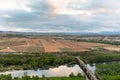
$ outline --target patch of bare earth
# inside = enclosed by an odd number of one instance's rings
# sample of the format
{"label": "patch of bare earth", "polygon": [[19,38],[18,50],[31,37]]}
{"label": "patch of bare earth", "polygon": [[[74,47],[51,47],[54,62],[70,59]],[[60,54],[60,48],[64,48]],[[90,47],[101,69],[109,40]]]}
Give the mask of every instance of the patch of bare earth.
{"label": "patch of bare earth", "polygon": [[7,38],[9,39],[4,39],[0,40],[0,52],[62,52],[62,50],[69,50],[78,52],[83,51],[88,51],[90,47],[91,48],[95,46],[101,46],[105,48],[106,49],[114,50],[118,50],[119,52],[120,48],[105,46],[105,44],[96,43],[84,42],[78,42],[69,40],[65,40],[51,39],[38,39],[22,38]]}
{"label": "patch of bare earth", "polygon": [[0,50],[0,52],[17,52],[9,47],[7,47],[7,48]]}
{"label": "patch of bare earth", "polygon": [[78,42],[76,43],[82,47],[88,49],[86,48],[91,48],[97,46],[101,46],[102,47],[107,45],[105,44],[97,43],[85,42]]}
{"label": "patch of bare earth", "polygon": [[41,39],[40,42],[41,40],[43,47],[44,45],[45,51],[46,52],[61,52],[58,46],[59,45],[55,45],[57,44],[53,41],[48,39]]}
{"label": "patch of bare earth", "polygon": [[114,51],[120,51],[120,46],[114,46],[108,45],[110,46],[105,46],[104,49]]}

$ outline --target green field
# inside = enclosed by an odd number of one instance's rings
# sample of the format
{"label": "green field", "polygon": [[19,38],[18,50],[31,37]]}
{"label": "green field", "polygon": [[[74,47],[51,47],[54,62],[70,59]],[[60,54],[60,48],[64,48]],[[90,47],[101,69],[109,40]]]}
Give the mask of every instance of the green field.
{"label": "green field", "polygon": [[61,48],[59,49],[63,52],[73,52],[73,50],[69,48]]}
{"label": "green field", "polygon": [[36,47],[28,47],[25,52],[31,52],[29,53],[34,52],[45,52],[45,51],[44,47],[38,46],[34,46]]}

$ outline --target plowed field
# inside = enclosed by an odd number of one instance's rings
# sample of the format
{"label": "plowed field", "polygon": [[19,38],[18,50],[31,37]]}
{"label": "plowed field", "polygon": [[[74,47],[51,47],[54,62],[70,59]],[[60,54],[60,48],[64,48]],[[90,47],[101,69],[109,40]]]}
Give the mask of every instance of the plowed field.
{"label": "plowed field", "polygon": [[87,51],[91,48],[96,46],[100,46],[104,47],[106,45],[104,44],[97,43],[83,42],[77,42],[69,40],[63,40],[47,39],[36,39],[20,38],[11,38],[9,39],[4,39],[0,40],[0,52],[62,52],[67,51],[65,52],[69,51],[67,52],[72,51],[78,52],[83,51]]}

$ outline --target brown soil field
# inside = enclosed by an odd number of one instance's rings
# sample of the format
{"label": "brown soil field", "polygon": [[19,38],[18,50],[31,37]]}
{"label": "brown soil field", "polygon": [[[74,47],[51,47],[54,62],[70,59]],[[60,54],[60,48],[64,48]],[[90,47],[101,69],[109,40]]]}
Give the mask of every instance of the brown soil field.
{"label": "brown soil field", "polygon": [[45,52],[60,52],[58,45],[56,45],[56,43],[54,41],[50,40],[41,39],[41,43],[42,43],[45,49]]}
{"label": "brown soil field", "polygon": [[120,51],[120,46],[114,46],[108,45],[110,46],[105,46],[104,49],[114,51]]}
{"label": "brown soil field", "polygon": [[105,48],[108,49],[106,46],[106,44],[95,43],[85,42],[77,42],[69,40],[51,39],[40,39],[36,38],[38,39],[23,38],[12,38],[6,39],[7,38],[0,40],[0,52],[56,52],[69,51],[73,51],[78,52],[83,51],[87,51],[91,48],[96,46],[100,46]]}
{"label": "brown soil field", "polygon": [[87,48],[85,49],[97,46],[106,46],[106,44],[96,43],[84,42],[77,42],[77,44],[84,48]]}
{"label": "brown soil field", "polygon": [[0,50],[0,52],[15,52],[17,51],[10,49],[12,48],[7,47],[7,48]]}

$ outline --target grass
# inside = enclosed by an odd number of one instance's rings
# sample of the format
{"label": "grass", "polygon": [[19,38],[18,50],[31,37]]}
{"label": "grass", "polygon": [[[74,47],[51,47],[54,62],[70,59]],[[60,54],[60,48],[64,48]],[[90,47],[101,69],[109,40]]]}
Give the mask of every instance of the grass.
{"label": "grass", "polygon": [[55,78],[48,78],[48,80],[86,80],[82,77],[61,77],[63,78],[57,77],[53,77]]}
{"label": "grass", "polygon": [[59,49],[63,52],[72,52],[73,50],[69,48],[61,48]]}
{"label": "grass", "polygon": [[26,51],[27,52],[45,52],[45,51],[44,47],[41,47],[38,46],[34,47],[28,47]]}
{"label": "grass", "polygon": [[81,80],[85,80],[85,77],[81,76],[77,76],[69,77],[51,77],[45,78],[47,77],[41,77],[41,78],[37,76],[29,77],[31,76],[25,76],[21,78],[16,77],[13,79],[12,79],[11,75],[0,75],[0,80]]}

